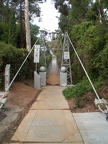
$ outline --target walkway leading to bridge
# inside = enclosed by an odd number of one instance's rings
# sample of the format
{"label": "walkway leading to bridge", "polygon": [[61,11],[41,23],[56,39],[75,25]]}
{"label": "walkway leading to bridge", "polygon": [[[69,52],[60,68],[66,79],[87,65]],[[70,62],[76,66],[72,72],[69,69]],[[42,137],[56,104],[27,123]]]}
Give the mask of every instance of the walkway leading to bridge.
{"label": "walkway leading to bridge", "polygon": [[[107,144],[108,142],[108,123],[105,119],[105,115],[101,113],[97,112],[91,113],[71,113],[67,102],[64,97],[62,93],[63,88],[65,87],[55,86],[45,86],[47,87],[43,87],[42,91],[37,99],[33,104],[30,109],[28,113],[23,120],[17,129],[11,140],[11,144],[41,144],[62,144],[60,143],[67,144]],[[54,85],[58,83],[59,85],[58,69],[56,59],[54,59],[51,67],[48,82],[53,85]],[[53,79],[49,79],[51,78],[51,73],[55,78]]]}
{"label": "walkway leading to bridge", "polygon": [[68,144],[107,144],[108,142],[108,123],[105,119],[105,115],[101,113],[97,112],[91,113],[76,113],[72,114],[69,109],[68,103],[67,102],[64,98],[62,94],[63,87],[57,86],[47,86],[43,88],[43,90],[34,104],[33,104],[28,113],[23,120],[19,126],[11,140],[12,140],[11,144],[40,144],[44,143],[45,144],[61,144],[59,143]]}
{"label": "walkway leading to bridge", "polygon": [[28,113],[21,123],[17,130],[15,134],[12,138],[11,140],[15,142],[26,143],[66,143],[79,144],[83,144],[83,140],[75,121],[73,115],[69,110],[69,107],[67,102],[64,98],[62,94],[63,87],[55,86],[46,86],[48,87],[44,87],[36,102],[33,104]]}

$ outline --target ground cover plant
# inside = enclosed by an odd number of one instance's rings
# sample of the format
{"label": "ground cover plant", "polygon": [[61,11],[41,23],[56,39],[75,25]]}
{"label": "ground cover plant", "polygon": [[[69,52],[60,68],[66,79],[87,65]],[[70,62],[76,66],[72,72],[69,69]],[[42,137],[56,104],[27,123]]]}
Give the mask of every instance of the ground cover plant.
{"label": "ground cover plant", "polygon": [[[63,90],[62,92],[64,96],[67,100],[73,98],[75,99],[75,103],[77,107],[82,107],[82,105],[80,105],[80,102],[83,100],[88,101],[89,99],[89,97],[85,97],[85,95],[86,93],[91,91],[92,93],[93,91],[93,90],[88,80],[85,79],[83,80],[75,85],[76,86],[69,87]],[[98,90],[100,86],[105,82],[101,81],[94,81],[94,85],[96,89],[97,90]]]}

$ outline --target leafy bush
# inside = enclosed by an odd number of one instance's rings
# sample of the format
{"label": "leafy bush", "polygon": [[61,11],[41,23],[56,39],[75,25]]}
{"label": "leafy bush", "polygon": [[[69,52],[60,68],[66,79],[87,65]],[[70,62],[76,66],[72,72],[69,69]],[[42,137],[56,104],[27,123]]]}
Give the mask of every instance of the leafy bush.
{"label": "leafy bush", "polygon": [[90,85],[88,81],[83,80],[82,82],[76,84],[75,86],[67,88],[64,90],[63,91],[63,95],[64,95],[66,99],[74,98],[81,95],[85,93],[89,90],[90,90]]}
{"label": "leafy bush", "polygon": [[[5,68],[6,64],[10,64],[11,66],[11,79],[13,78],[16,73],[23,62],[28,53],[28,51],[27,50],[22,48],[23,49],[19,49],[11,45],[8,45],[2,42],[0,42],[0,73],[4,74],[5,70]],[[32,52],[29,56],[27,60],[16,78],[17,81],[20,81],[25,79],[29,79],[33,78],[35,67],[35,63],[34,65],[33,59],[34,53]],[[47,55],[46,60],[48,66],[50,62],[52,57],[51,57],[50,53],[47,52]],[[40,57],[40,61],[38,69],[39,68],[41,67],[39,66],[42,66],[44,62],[43,63]],[[0,76],[0,88],[3,82],[3,77],[1,78]]]}
{"label": "leafy bush", "polygon": [[[80,107],[80,102],[83,98],[83,95],[87,93],[89,91],[93,91],[93,90],[89,82],[90,81],[83,79],[85,80],[83,80],[79,83],[78,83],[74,86],[73,87],[69,87],[63,90],[62,92],[65,98],[68,99],[74,98],[75,100],[76,105],[79,107]],[[101,81],[96,81],[95,80],[94,85],[97,90],[103,83],[103,81],[99,82]]]}
{"label": "leafy bush", "polygon": [[[81,60],[90,76],[92,76],[93,80],[94,78],[98,78],[100,74],[99,71],[100,71],[99,65],[97,68],[97,64],[98,65],[102,64],[98,62],[101,62],[96,60],[100,53],[105,47],[106,40],[108,39],[108,36],[105,35],[105,28],[100,25],[94,25],[94,23],[89,21],[83,21],[83,22],[74,26],[72,30],[71,29],[70,38],[72,39],[76,49],[81,59]],[[72,51],[71,50],[72,67],[74,76],[73,81],[74,79],[74,83],[78,82],[83,79],[84,74],[82,69],[76,56],[74,52]]]}
{"label": "leafy bush", "polygon": [[108,42],[105,46],[105,48],[98,54],[93,63],[94,66],[97,70],[98,68],[99,73],[99,77],[104,80],[108,79]]}
{"label": "leafy bush", "polygon": [[[11,66],[11,79],[12,79],[21,65],[28,53],[29,52],[25,49],[18,49],[12,46],[13,45],[8,45],[2,42],[0,42],[0,73],[4,73],[6,64],[10,64]],[[31,53],[31,54],[22,68],[18,75],[16,79],[19,81],[20,80],[22,80],[26,78],[31,78],[33,76],[34,66],[35,66],[33,62],[33,53]]]}

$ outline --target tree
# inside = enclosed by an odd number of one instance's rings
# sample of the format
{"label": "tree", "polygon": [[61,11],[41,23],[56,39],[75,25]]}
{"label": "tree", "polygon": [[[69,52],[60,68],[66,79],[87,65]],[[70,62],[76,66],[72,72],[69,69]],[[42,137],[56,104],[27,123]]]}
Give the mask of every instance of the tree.
{"label": "tree", "polygon": [[25,21],[26,35],[26,47],[29,52],[31,48],[31,40],[30,29],[29,16],[29,5],[28,0],[25,0]]}
{"label": "tree", "polygon": [[59,21],[59,26],[63,33],[66,31],[67,31],[67,29],[68,17],[64,15],[61,14]]}
{"label": "tree", "polygon": [[31,46],[33,46],[37,39],[37,35],[39,32],[39,27],[36,25],[30,24],[31,32]]}
{"label": "tree", "polygon": [[[25,1],[23,0],[1,0],[0,3],[0,39],[1,41],[5,41],[6,43],[11,44],[20,48],[25,47],[25,28],[24,24],[25,18],[24,13]],[[30,9],[28,13],[29,20],[32,21],[32,18],[35,16],[39,15],[40,11],[40,9],[37,3],[38,0],[29,0],[29,7]]]}
{"label": "tree", "polygon": [[[69,12],[70,6],[69,4],[68,6],[68,2],[67,4],[65,0],[55,0],[55,8],[63,15],[67,16]],[[69,0],[67,0],[67,1],[68,1]]]}
{"label": "tree", "polygon": [[[58,9],[61,14],[59,21],[59,26],[63,32],[67,31],[79,55],[85,67],[90,75],[91,76],[95,79],[100,77],[105,78],[107,78],[107,56],[108,56],[106,52],[108,51],[107,47],[108,45],[108,1],[104,0],[81,0],[83,1],[75,0],[55,0],[55,5],[57,9]],[[72,64],[73,74],[75,77],[74,81],[77,82],[83,79],[84,74],[82,69],[74,53],[71,48],[71,54]],[[64,4],[66,4],[68,9],[68,13],[65,13],[65,11],[60,11],[63,7]],[[104,74],[102,74],[102,73],[104,69]],[[101,56],[105,55],[105,57]],[[76,79],[76,75],[77,73],[77,77]]]}

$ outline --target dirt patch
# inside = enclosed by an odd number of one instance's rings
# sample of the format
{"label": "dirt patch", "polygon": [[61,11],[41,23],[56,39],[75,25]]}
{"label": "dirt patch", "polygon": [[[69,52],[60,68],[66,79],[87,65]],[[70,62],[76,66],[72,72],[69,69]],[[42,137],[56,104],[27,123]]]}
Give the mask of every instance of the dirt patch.
{"label": "dirt patch", "polygon": [[47,84],[54,85],[59,85],[60,83],[58,74],[54,73],[50,73],[47,81]]}
{"label": "dirt patch", "polygon": [[[89,92],[85,95],[81,96],[82,98],[82,99],[79,104],[79,108],[76,104],[76,103],[75,99],[71,98],[73,99],[68,100],[68,102],[71,112],[75,113],[79,113],[83,112],[81,113],[86,112],[97,112],[100,110],[95,106],[94,101],[96,97],[94,93],[93,92]],[[101,99],[102,98],[103,98],[107,100],[108,103],[108,86],[105,85],[103,86],[99,89],[98,93]]]}
{"label": "dirt patch", "polygon": [[33,99],[35,98],[38,91],[38,90],[24,84],[22,83],[18,82],[13,84],[9,94],[8,95],[8,102],[13,103],[19,106],[22,110],[29,106],[32,102]]}
{"label": "dirt patch", "polygon": [[[7,105],[6,106],[8,105],[8,108],[13,109],[15,107],[17,107],[21,109],[20,116],[18,116],[19,118],[15,121],[13,125],[9,127],[9,131],[8,129],[7,132],[5,134],[3,139],[2,140],[3,144],[5,141],[5,143],[10,141],[11,138],[18,126],[27,113],[29,109],[38,96],[40,92],[39,90],[33,88],[33,87],[25,85],[25,84],[19,82],[15,82],[12,86],[10,90],[10,93],[8,95]],[[5,112],[5,107],[3,111]],[[31,82],[30,85],[32,84]]]}

